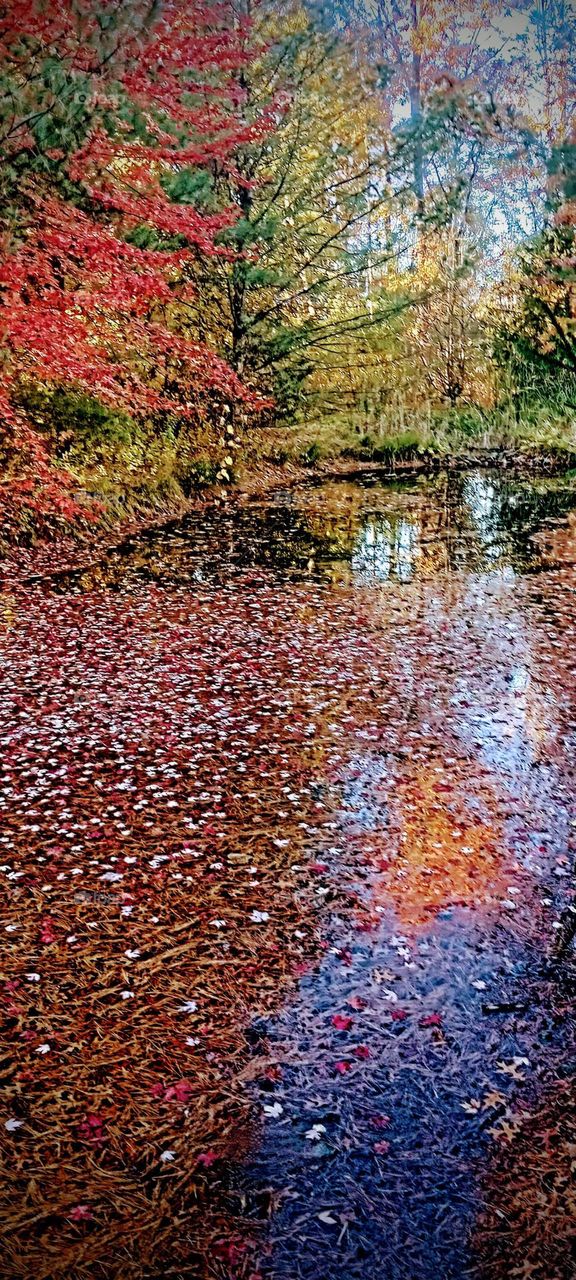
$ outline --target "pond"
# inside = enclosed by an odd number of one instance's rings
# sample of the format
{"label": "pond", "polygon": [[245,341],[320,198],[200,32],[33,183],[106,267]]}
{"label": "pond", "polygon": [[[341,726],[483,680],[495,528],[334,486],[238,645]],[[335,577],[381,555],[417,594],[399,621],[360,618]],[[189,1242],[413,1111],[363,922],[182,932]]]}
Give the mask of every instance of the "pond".
{"label": "pond", "polygon": [[372,475],[306,484],[263,500],[207,505],[178,524],[133,540],[86,568],[0,595],[0,788],[6,1021],[2,1274],[24,1277],[218,1277],[222,1280],[570,1280],[576,1138],[573,1063],[576,669],[576,482],[570,477],[524,479],[480,470],[393,482]]}

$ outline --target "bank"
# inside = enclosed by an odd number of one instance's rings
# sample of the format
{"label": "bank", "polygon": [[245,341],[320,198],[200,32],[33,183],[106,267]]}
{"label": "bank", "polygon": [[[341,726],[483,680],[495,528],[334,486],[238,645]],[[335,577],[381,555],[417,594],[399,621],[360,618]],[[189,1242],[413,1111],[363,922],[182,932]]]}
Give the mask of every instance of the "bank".
{"label": "bank", "polygon": [[441,470],[462,471],[477,468],[524,474],[550,476],[576,471],[576,445],[566,443],[537,443],[527,439],[514,444],[485,446],[461,444],[454,452],[400,438],[379,444],[360,442],[339,452],[302,449],[296,435],[291,451],[278,452],[278,431],[260,432],[247,445],[225,480],[218,476],[218,466],[199,466],[195,483],[182,487],[171,477],[168,483],[149,488],[145,483],[135,492],[114,495],[114,501],[107,504],[98,492],[77,491],[79,502],[85,502],[89,518],[36,531],[29,525],[20,537],[0,545],[0,585],[4,590],[19,582],[32,582],[61,573],[91,568],[144,532],[177,525],[189,512],[211,506],[247,503],[304,483],[314,485],[331,478],[354,478],[369,474],[384,479],[431,475]]}

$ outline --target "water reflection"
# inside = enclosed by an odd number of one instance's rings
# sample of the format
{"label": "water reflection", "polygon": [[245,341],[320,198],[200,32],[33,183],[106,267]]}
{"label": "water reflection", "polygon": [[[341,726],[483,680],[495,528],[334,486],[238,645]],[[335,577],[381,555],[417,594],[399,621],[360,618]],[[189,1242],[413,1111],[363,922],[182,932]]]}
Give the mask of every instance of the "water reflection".
{"label": "water reflection", "polygon": [[[565,1046],[547,1020],[551,997],[539,977],[551,929],[568,946],[572,905],[567,888],[574,753],[573,574],[520,575],[544,562],[532,535],[542,521],[563,518],[576,499],[568,482],[525,483],[473,472],[398,484],[334,482],[243,506],[211,506],[127,546],[73,581],[70,600],[38,594],[2,609],[6,728],[21,793],[1,840],[12,849],[17,837],[32,886],[49,847],[56,915],[68,872],[101,881],[120,880],[129,908],[118,923],[113,902],[97,913],[131,962],[149,949],[159,964],[134,964],[134,1015],[117,1003],[109,1025],[118,1071],[101,1058],[101,1043],[76,1061],[76,1086],[91,1099],[104,1076],[115,1086],[114,1108],[129,1076],[131,1115],[142,1150],[158,1137],[177,1156],[151,1199],[142,1181],[128,1230],[141,1248],[155,1249],[160,1211],[176,1224],[173,1238],[162,1234],[160,1262],[182,1274],[293,1279],[296,1248],[300,1280],[462,1280],[473,1275],[503,1280],[503,1270],[483,1274],[472,1230],[488,1141],[501,1142],[500,1120],[516,1132],[516,1064],[562,1063]],[[66,943],[77,947],[78,967],[57,1003],[59,1052],[79,1008],[92,1036],[110,982],[81,910]],[[115,1170],[105,1164],[106,1194],[93,1184],[93,1167],[79,1162],[78,1204],[113,1202]],[[76,1129],[63,1132],[54,1110],[62,1093],[37,1093],[42,1117],[77,1162]],[[198,1035],[185,1036],[184,1014],[189,995],[200,996]],[[269,1235],[253,1267],[247,1238],[265,1219]],[[208,1178],[206,1223],[199,1232],[197,1191],[193,1179]],[[94,1230],[86,1247],[125,1248],[114,1226],[109,1237]],[[85,866],[82,848],[93,824],[103,847]],[[165,1106],[162,1131],[149,1123],[150,1098]],[[124,588],[78,599],[74,595],[96,583]],[[37,911],[32,897],[30,949],[37,946]],[[194,1258],[186,1256],[190,1236],[205,1231]],[[528,1149],[539,1174],[540,1136]],[[81,1265],[98,1267],[100,1255],[85,1254]],[[30,1275],[46,1243],[36,1241]],[[128,1167],[119,1137],[117,1169]],[[499,1186],[508,1177],[494,1161]]]}
{"label": "water reflection", "polygon": [[538,566],[540,555],[532,536],[544,520],[564,515],[576,501],[576,493],[568,482],[550,482],[539,490],[520,482],[507,481],[484,472],[477,471],[466,474],[439,476],[423,493],[421,484],[385,487],[387,512],[359,512],[359,524],[350,558],[352,572],[358,579],[407,582],[418,576],[426,577],[447,570],[501,571],[522,570]]}
{"label": "water reflection", "polygon": [[[325,862],[326,888],[335,882],[355,907],[352,925],[340,897],[325,958],[318,972],[303,981],[295,1001],[269,1028],[268,1050],[283,1072],[274,1093],[283,1115],[268,1122],[246,1173],[242,1191],[274,1187],[278,1201],[258,1270],[265,1280],[284,1280],[295,1273],[306,1280],[464,1280],[502,1280],[526,1249],[540,1280],[570,1280],[565,1269],[567,1212],[554,1219],[555,1269],[545,1271],[548,1248],[536,1238],[557,1194],[558,1147],[564,1162],[572,1135],[545,1095],[540,1113],[538,1072],[562,1077],[573,1060],[571,1032],[561,1031],[560,993],[541,973],[553,931],[569,945],[571,900],[561,887],[568,878],[573,760],[567,727],[573,728],[573,575],[543,572],[537,579],[521,574],[543,565],[532,535],[540,521],[560,519],[576,499],[568,484],[527,485],[475,473],[402,487],[364,486],[364,495],[342,486],[340,530],[353,530],[353,543],[343,569],[355,590],[326,597],[358,600],[361,652],[352,735],[339,740],[340,828]],[[309,525],[320,531],[322,494],[308,499]],[[270,1100],[267,1081],[255,1094],[267,1110]],[[322,1141],[310,1142],[311,1121],[321,1125]],[[522,1162],[519,1197],[515,1145]],[[497,1254],[504,1234],[506,1262]]]}
{"label": "water reflection", "polygon": [[576,486],[568,480],[549,480],[536,485],[475,470],[469,473],[441,473],[433,477],[391,482],[367,475],[354,482],[343,480],[300,486],[289,493],[241,505],[232,502],[201,507],[176,526],[151,532],[125,545],[88,570],[60,576],[63,590],[72,583],[83,589],[104,583],[111,586],[134,577],[183,584],[226,579],[245,570],[272,571],[284,579],[301,576],[366,583],[393,580],[403,583],[448,572],[521,572],[540,567],[545,554],[533,537],[545,521],[562,521],[576,504]]}
{"label": "water reflection", "polygon": [[368,518],[361,530],[351,558],[351,566],[354,573],[361,577],[365,576],[385,580],[392,576],[404,582],[411,580],[415,570],[416,561],[421,556],[420,537],[420,529],[415,522],[403,517],[395,524],[386,519],[380,520]]}

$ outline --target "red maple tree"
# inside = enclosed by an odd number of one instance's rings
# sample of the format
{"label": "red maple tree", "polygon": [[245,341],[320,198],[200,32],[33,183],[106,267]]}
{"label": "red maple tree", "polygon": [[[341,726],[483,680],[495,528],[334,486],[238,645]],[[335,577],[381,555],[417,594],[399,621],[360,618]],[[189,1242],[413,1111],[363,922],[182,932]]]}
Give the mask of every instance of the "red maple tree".
{"label": "red maple tree", "polygon": [[247,55],[247,30],[226,3],[211,7],[175,0],[162,3],[89,0],[68,0],[56,10],[42,0],[6,0],[0,19],[0,144],[6,174],[0,234],[0,324],[3,384],[0,413],[5,468],[0,492],[9,521],[23,502],[38,517],[79,515],[68,474],[52,465],[46,443],[20,407],[28,387],[70,385],[134,415],[196,416],[209,401],[240,400],[255,408],[259,403],[215,351],[186,337],[180,320],[191,290],[189,265],[201,255],[230,254],[217,237],[236,215],[231,209],[208,213],[189,203],[176,203],[169,194],[170,178],[185,168],[210,172],[233,167],[235,149],[269,126],[264,119],[249,127],[239,119],[242,71]]}

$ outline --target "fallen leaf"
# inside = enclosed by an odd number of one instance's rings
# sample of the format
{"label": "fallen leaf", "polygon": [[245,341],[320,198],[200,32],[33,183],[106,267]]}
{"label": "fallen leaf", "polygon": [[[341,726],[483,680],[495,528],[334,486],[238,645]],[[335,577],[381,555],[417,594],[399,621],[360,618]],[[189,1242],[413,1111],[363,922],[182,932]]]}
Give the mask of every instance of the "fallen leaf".
{"label": "fallen leaf", "polygon": [[73,1221],[92,1221],[94,1216],[88,1204],[78,1204],[71,1209],[67,1216]]}
{"label": "fallen leaf", "polygon": [[419,1026],[424,1028],[429,1027],[441,1027],[443,1022],[442,1014],[435,1012],[419,1018]]}
{"label": "fallen leaf", "polygon": [[202,1153],[197,1157],[197,1164],[207,1168],[211,1167],[219,1158],[216,1152],[209,1150]]}
{"label": "fallen leaf", "polygon": [[347,1015],[337,1014],[331,1018],[332,1024],[337,1030],[347,1031],[353,1026],[353,1018]]}
{"label": "fallen leaf", "polygon": [[475,1115],[481,1110],[481,1102],[477,1099],[471,1099],[460,1104],[467,1114]]}

